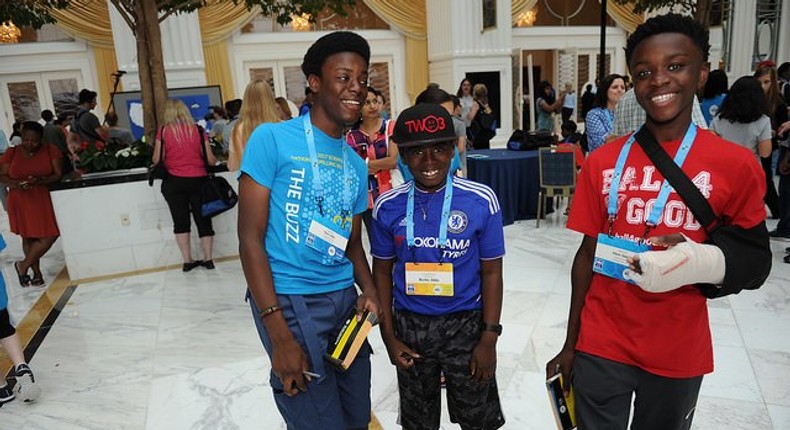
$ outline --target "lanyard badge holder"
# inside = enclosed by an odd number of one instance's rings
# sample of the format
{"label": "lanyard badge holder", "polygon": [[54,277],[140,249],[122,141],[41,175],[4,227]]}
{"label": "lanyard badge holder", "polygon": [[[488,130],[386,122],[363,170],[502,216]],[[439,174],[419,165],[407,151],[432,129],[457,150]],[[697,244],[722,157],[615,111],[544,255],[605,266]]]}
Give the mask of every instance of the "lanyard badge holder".
{"label": "lanyard badge holder", "polygon": [[312,183],[315,194],[315,200],[318,210],[314,214],[309,227],[307,237],[305,242],[307,246],[324,255],[338,261],[343,259],[350,234],[352,218],[351,213],[351,192],[350,188],[352,180],[345,148],[340,147],[343,158],[343,183],[342,208],[339,214],[333,216],[324,210],[324,186],[321,178],[312,124],[309,113],[303,116],[304,130],[309,152],[312,171]]}
{"label": "lanyard badge holder", "polygon": [[407,295],[452,297],[454,295],[453,264],[443,262],[444,252],[448,244],[448,223],[451,207],[453,192],[452,173],[448,173],[442,207],[442,212],[439,227],[438,247],[440,254],[438,263],[417,262],[415,254],[414,213],[415,186],[414,181],[409,190],[407,201],[406,223],[408,248],[412,251],[413,262],[407,262],[405,266],[405,286]]}
{"label": "lanyard badge holder", "polygon": [[[623,275],[628,266],[627,259],[638,253],[649,251],[651,247],[644,242],[650,230],[659,223],[672,188],[668,181],[664,179],[657,199],[645,224],[645,231],[641,242],[613,236],[613,225],[617,215],[618,193],[626,159],[635,140],[636,132],[629,137],[618,157],[610,187],[607,214],[608,212],[608,233],[602,233],[598,235],[595,256],[593,262],[593,271],[609,277],[631,283],[635,283]],[[681,168],[696,137],[697,127],[692,123],[685,134],[674,161]]]}

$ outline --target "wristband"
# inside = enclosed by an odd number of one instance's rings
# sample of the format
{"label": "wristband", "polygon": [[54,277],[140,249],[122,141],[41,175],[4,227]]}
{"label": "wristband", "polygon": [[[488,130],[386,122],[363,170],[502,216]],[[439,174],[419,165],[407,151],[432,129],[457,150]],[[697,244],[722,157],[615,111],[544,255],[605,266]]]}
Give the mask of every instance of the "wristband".
{"label": "wristband", "polygon": [[273,314],[279,311],[282,311],[282,308],[278,305],[272,305],[260,311],[259,317],[264,318]]}

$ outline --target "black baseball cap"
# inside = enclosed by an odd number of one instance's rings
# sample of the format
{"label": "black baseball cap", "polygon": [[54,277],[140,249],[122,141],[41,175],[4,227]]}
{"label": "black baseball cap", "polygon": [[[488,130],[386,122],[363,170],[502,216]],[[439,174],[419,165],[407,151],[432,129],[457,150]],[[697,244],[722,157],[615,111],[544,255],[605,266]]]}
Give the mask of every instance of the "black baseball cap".
{"label": "black baseball cap", "polygon": [[399,147],[413,147],[435,142],[456,140],[456,135],[452,118],[445,108],[437,104],[429,103],[423,103],[404,110],[397,118],[392,137]]}

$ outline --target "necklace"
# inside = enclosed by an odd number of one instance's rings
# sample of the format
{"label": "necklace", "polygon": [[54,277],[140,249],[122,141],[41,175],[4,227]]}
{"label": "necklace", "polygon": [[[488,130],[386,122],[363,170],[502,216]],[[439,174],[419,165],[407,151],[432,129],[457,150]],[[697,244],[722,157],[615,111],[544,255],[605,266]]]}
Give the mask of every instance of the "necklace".
{"label": "necklace", "polygon": [[429,198],[428,198],[426,203],[424,206],[420,199],[417,199],[417,201],[423,216],[423,221],[427,220],[427,211],[430,207],[432,201],[438,193],[439,192],[433,192]]}

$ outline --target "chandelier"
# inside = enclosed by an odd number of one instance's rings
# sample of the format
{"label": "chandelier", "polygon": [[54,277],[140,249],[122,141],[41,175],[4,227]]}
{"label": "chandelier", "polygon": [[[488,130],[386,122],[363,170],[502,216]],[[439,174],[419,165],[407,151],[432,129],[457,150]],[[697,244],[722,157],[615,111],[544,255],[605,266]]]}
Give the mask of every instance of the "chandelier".
{"label": "chandelier", "polygon": [[305,13],[301,15],[292,15],[292,22],[291,24],[294,31],[304,32],[305,31],[310,31],[311,29],[310,18],[312,17],[308,14]]}
{"label": "chandelier", "polygon": [[7,21],[0,24],[0,43],[6,44],[11,43],[17,43],[21,35],[21,30],[17,27],[11,21]]}
{"label": "chandelier", "polygon": [[537,11],[533,9],[521,13],[517,16],[516,23],[516,27],[529,27],[533,26],[536,20],[537,16]]}

